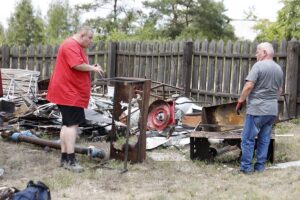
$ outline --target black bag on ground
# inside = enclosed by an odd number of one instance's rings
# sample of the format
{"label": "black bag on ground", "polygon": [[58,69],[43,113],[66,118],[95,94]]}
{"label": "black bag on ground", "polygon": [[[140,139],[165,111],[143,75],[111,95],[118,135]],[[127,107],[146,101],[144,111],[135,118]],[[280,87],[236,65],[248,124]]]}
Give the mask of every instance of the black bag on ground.
{"label": "black bag on ground", "polygon": [[29,181],[26,188],[23,190],[19,192],[15,193],[15,194],[12,199],[13,200],[51,200],[51,197],[49,188],[44,183],[39,181],[36,183],[32,182],[34,181]]}

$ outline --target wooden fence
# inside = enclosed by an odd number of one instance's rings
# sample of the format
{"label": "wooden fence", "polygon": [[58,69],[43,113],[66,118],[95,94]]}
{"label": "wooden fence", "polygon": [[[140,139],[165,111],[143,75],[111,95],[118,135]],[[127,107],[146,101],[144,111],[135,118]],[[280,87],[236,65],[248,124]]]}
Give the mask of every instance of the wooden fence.
{"label": "wooden fence", "polygon": [[[147,78],[183,89],[186,95],[206,104],[217,104],[229,102],[236,99],[241,91],[244,84],[244,80],[252,66],[256,61],[255,54],[257,43],[242,42],[238,41],[234,43],[230,41],[226,43],[222,41],[206,41],[184,42],[177,41],[161,42],[120,42],[100,43],[92,45],[87,51],[90,63],[99,63],[106,71],[108,77],[122,76]],[[300,117],[300,73],[299,66],[300,50],[300,45],[298,41],[283,41],[279,42],[273,42],[275,53],[274,60],[281,65],[285,75],[284,87],[283,88],[287,98],[287,108],[282,102],[279,109],[287,116],[288,110],[290,117]],[[49,78],[53,69],[58,48],[48,45],[44,46],[16,47],[9,47],[6,45],[0,47],[0,68],[7,68],[36,70],[41,72],[41,79]],[[95,74],[94,79],[99,78]]]}

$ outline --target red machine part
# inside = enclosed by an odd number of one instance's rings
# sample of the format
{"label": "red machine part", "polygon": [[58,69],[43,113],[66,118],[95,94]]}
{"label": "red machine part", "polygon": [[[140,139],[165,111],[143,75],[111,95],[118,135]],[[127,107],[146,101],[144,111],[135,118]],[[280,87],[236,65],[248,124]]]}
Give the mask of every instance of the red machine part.
{"label": "red machine part", "polygon": [[156,130],[161,131],[163,130],[170,125],[171,125],[175,124],[174,113],[174,105],[175,105],[173,101],[167,102],[163,100],[156,100],[151,104],[149,108],[147,122],[147,126],[149,130]]}

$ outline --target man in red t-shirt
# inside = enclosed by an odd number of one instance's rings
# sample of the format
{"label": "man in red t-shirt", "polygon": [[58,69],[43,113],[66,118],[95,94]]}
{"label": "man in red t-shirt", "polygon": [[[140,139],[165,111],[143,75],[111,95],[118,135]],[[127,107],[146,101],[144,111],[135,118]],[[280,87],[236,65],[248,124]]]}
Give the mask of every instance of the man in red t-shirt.
{"label": "man in red t-shirt", "polygon": [[91,44],[93,36],[93,32],[90,27],[84,26],[79,29],[77,33],[63,41],[59,48],[53,73],[51,77],[48,89],[47,100],[58,105],[59,108],[62,115],[62,126],[60,134],[61,152],[61,161],[60,165],[74,172],[81,172],[84,170],[75,159],[75,146],[77,129],[79,125],[85,122],[84,108],[88,106],[90,95],[91,80],[90,79],[90,72],[93,71],[101,74],[102,76],[103,71],[100,65],[97,64],[93,65],[89,65],[87,56],[84,50],[86,48]]}

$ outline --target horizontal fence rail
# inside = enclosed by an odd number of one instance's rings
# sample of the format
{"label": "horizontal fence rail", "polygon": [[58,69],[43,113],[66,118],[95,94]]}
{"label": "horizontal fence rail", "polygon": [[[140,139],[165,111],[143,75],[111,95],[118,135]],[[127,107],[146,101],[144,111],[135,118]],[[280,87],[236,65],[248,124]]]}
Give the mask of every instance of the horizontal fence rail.
{"label": "horizontal fence rail", "polygon": [[[98,63],[105,69],[107,77],[114,77],[118,76],[148,78],[155,82],[159,82],[179,88],[184,90],[185,95],[190,97],[204,105],[210,105],[226,103],[237,99],[243,87],[245,78],[256,61],[255,53],[258,43],[245,41],[228,42],[211,40],[210,42],[206,40],[200,41],[198,40],[193,42],[178,41],[158,42],[111,42],[107,43],[101,42],[93,44],[90,48],[86,50],[90,64]],[[299,42],[282,40],[281,42],[272,42],[275,52],[274,59],[282,68],[285,77],[283,89],[286,96],[288,107],[284,106],[284,102],[280,102],[280,110],[285,116],[300,117],[300,97]],[[34,70],[40,72],[40,79],[46,79],[50,77],[52,72],[59,46],[42,45],[25,47],[26,46],[16,46],[10,47],[5,45],[0,48],[0,67],[5,68]],[[93,80],[101,78],[96,74],[92,75]],[[172,86],[168,88],[172,91]]]}

